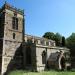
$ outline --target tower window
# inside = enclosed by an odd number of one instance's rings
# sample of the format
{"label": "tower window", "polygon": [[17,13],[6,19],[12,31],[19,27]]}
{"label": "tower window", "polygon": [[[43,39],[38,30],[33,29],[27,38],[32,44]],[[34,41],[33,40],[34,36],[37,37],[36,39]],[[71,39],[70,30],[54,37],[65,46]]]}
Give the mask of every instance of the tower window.
{"label": "tower window", "polygon": [[13,39],[15,39],[15,33],[13,33]]}
{"label": "tower window", "polygon": [[12,20],[12,28],[16,30],[18,30],[18,18],[17,17],[13,17]]}

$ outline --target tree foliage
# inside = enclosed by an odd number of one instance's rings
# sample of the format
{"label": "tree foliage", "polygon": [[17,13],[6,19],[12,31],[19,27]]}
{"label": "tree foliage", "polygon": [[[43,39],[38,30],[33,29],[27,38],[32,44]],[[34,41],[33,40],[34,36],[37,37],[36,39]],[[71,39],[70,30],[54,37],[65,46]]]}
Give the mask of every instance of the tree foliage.
{"label": "tree foliage", "polygon": [[75,56],[75,33],[72,33],[71,36],[69,36],[66,40],[66,45],[70,50],[72,56]]}
{"label": "tree foliage", "polygon": [[62,36],[58,33],[55,34],[55,39],[54,39],[56,43],[57,46],[61,46]]}
{"label": "tree foliage", "polygon": [[52,32],[47,32],[42,36],[45,38],[54,40],[55,34]]}
{"label": "tree foliage", "polygon": [[65,37],[63,35],[62,40],[62,46],[65,46]]}
{"label": "tree foliage", "polygon": [[61,44],[62,36],[58,33],[54,34],[53,32],[47,32],[42,36],[45,38],[50,39],[55,41],[57,46],[61,46]]}

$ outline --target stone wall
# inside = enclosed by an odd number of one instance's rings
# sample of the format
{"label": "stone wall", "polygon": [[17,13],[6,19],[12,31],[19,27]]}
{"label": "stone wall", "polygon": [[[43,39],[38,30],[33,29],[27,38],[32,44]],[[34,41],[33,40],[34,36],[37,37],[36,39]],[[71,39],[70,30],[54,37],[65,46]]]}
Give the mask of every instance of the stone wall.
{"label": "stone wall", "polygon": [[45,62],[43,65],[42,58],[42,52],[47,49],[39,46],[37,47],[36,48],[36,61],[37,67],[37,71],[44,71],[45,69]]}
{"label": "stone wall", "polygon": [[[61,58],[63,58],[61,56],[59,57],[60,52],[62,51],[63,53],[62,55],[64,56],[64,52],[65,53],[68,52],[69,54],[69,49],[60,47],[50,47],[46,46],[36,45],[36,59],[37,63],[36,61],[37,67],[36,66],[37,70],[38,71],[42,71],[46,69],[53,69],[51,68],[56,69],[60,69],[60,65],[61,67],[60,63],[61,61],[60,62]],[[42,57],[42,53],[45,51],[46,54],[43,56]],[[43,64],[43,58],[45,62]],[[44,57],[45,57],[45,58],[44,59]],[[60,57],[60,60],[59,59]]]}
{"label": "stone wall", "polygon": [[2,72],[5,73],[3,72],[8,72],[9,70],[18,69],[22,68],[22,62],[23,58],[22,51],[21,43],[19,43],[15,42],[15,43],[12,41],[13,42],[7,41],[7,44],[4,44],[3,52],[2,61]]}

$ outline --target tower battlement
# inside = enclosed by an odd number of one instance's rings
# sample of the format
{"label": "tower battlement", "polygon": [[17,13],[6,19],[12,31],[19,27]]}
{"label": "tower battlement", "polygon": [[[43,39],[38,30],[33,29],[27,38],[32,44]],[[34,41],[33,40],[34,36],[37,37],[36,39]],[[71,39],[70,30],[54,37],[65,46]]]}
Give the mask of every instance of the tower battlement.
{"label": "tower battlement", "polygon": [[23,15],[24,14],[24,10],[20,9],[17,8],[13,6],[8,3],[4,2],[6,3],[0,8],[0,12],[5,9],[7,9],[20,14]]}

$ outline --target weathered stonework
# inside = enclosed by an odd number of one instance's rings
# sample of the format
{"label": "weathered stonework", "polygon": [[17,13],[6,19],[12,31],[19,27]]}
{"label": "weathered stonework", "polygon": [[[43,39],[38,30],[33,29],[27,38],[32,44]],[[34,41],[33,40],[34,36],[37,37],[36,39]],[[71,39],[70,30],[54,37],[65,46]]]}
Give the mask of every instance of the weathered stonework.
{"label": "weathered stonework", "polygon": [[[3,7],[2,6],[2,11],[0,11],[1,16],[4,16],[3,21],[4,19],[3,23],[2,20],[1,19],[0,24],[2,22],[3,24],[4,29],[2,33],[4,32],[3,37],[0,37],[1,38],[3,39],[2,56],[1,57],[2,61],[1,59],[2,63],[1,65],[3,66],[1,68],[0,66],[1,70],[1,74],[3,75],[6,71],[11,70],[11,66],[13,70],[14,66],[16,68],[21,68],[22,66],[22,61],[23,55],[21,54],[22,50],[21,52],[22,46],[21,48],[22,44],[22,39],[23,35],[22,37],[23,33],[23,14],[19,13],[19,11],[14,8],[13,9],[10,5],[9,7],[9,4],[5,3]],[[16,12],[17,16],[16,16],[18,19],[18,30],[13,29],[12,26],[12,21],[13,23],[12,18],[14,17],[14,13]],[[15,35],[15,39],[13,39],[13,32]],[[13,10],[10,10],[11,9]]]}

